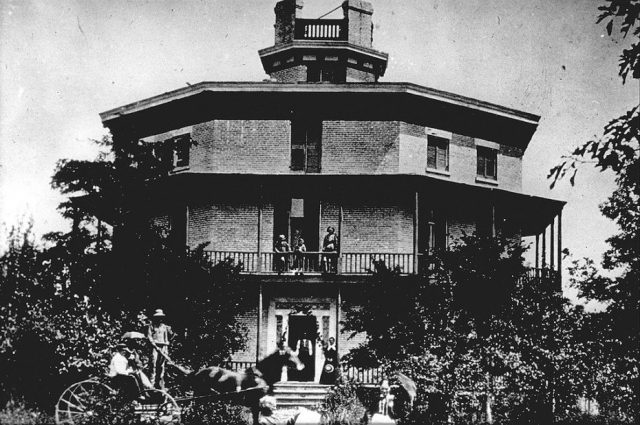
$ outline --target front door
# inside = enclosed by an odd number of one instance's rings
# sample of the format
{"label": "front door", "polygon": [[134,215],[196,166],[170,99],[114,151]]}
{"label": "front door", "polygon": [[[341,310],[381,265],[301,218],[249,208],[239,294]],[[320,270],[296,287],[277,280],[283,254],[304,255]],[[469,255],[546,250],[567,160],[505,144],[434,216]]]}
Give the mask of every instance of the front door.
{"label": "front door", "polygon": [[297,351],[299,359],[306,366],[302,371],[298,371],[294,368],[289,368],[287,377],[289,381],[313,381],[315,374],[315,361],[316,349],[317,327],[316,318],[313,316],[304,316],[290,315],[288,324],[289,328],[288,343],[292,350]]}

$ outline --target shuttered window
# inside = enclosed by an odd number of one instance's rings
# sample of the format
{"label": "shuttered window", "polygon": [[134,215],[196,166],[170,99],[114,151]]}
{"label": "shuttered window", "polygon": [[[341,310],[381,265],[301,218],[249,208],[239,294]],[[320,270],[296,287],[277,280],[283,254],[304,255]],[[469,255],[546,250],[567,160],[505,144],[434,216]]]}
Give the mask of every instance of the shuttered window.
{"label": "shuttered window", "polygon": [[435,169],[443,171],[449,171],[449,140],[438,136],[428,135],[427,156],[427,169]]}
{"label": "shuttered window", "polygon": [[483,147],[477,146],[477,175],[484,178],[491,179],[497,179],[497,151],[494,149]]}
{"label": "shuttered window", "polygon": [[322,122],[318,120],[304,120],[298,119],[291,122],[291,171],[303,171],[309,173],[319,173],[321,168],[321,142]]}

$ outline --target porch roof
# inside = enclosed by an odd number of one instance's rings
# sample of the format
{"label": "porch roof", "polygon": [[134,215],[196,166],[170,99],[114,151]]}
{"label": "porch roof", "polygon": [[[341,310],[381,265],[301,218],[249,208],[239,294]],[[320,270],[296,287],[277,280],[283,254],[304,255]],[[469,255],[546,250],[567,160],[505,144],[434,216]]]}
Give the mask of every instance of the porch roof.
{"label": "porch roof", "polygon": [[382,192],[395,192],[399,190],[414,191],[421,191],[425,197],[433,195],[436,199],[458,200],[458,204],[471,203],[475,200],[483,200],[490,199],[498,205],[506,206],[511,216],[520,222],[524,237],[541,233],[557,214],[561,213],[566,201],[522,193],[491,186],[467,184],[426,175],[396,174],[363,175],[357,174],[344,175],[328,174],[222,174],[183,172],[170,176],[169,180],[173,180],[172,186],[181,193],[198,192],[200,185],[209,183],[218,187],[220,191],[235,191],[239,193],[252,192],[259,196],[262,191],[280,191],[286,189],[301,193],[309,191],[311,187],[316,194],[345,194],[352,190],[357,190],[359,194]]}

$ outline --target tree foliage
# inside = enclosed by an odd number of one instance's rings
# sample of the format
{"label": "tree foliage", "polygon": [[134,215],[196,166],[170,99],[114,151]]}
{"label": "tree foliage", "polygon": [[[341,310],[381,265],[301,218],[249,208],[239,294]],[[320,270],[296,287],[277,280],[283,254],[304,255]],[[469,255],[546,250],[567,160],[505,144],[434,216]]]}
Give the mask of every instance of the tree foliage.
{"label": "tree foliage", "polygon": [[359,366],[372,366],[380,364],[389,371],[401,371],[414,378],[419,388],[419,396],[414,415],[427,415],[407,419],[419,422],[451,419],[464,424],[483,418],[512,423],[548,423],[552,420],[574,415],[577,398],[583,394],[586,384],[586,368],[581,361],[587,358],[577,338],[584,322],[582,309],[571,306],[557,291],[557,281],[526,272],[522,256],[524,249],[520,243],[500,238],[481,238],[468,236],[450,250],[439,254],[431,271],[426,276],[402,277],[381,265],[373,283],[363,290],[362,305],[346,305],[345,328],[354,333],[366,332],[366,341],[349,355],[348,361]]}
{"label": "tree foliage", "polygon": [[[592,138],[577,148],[549,173],[553,187],[559,180],[568,176],[573,186],[580,163],[590,163],[602,171],[609,171],[615,175],[616,189],[600,207],[602,214],[616,223],[619,231],[607,240],[609,247],[604,255],[599,268],[592,258],[578,261],[571,267],[572,284],[579,290],[579,295],[589,300],[596,300],[606,305],[606,310],[592,324],[599,327],[598,340],[593,342],[597,346],[599,368],[608,372],[599,376],[595,396],[603,407],[615,414],[634,417],[640,423],[640,337],[640,199],[640,107],[636,104],[625,114],[612,120],[606,125],[602,136]],[[623,37],[632,36],[631,45],[624,49],[620,57],[619,75],[624,85],[629,76],[637,80],[640,76],[640,0],[608,0],[600,9],[597,23],[604,22],[609,36],[617,26]],[[602,273],[602,269],[609,270],[607,274]]]}

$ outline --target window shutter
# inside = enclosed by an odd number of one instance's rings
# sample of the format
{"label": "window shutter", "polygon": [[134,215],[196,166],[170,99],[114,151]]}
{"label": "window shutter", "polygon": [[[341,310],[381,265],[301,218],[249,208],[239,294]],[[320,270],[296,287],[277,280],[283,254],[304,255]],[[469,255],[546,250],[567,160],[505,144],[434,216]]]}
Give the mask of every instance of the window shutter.
{"label": "window shutter", "polygon": [[482,149],[478,149],[477,152],[477,175],[482,176],[486,175],[485,174],[485,158],[484,153]]}
{"label": "window shutter", "polygon": [[447,164],[447,147],[443,140],[443,142],[438,143],[437,150],[437,161],[436,168],[440,170],[446,170],[448,169]]}
{"label": "window shutter", "polygon": [[427,148],[427,167],[430,168],[434,169],[437,167],[436,160],[436,147],[432,142],[432,140],[429,140]]}
{"label": "window shutter", "polygon": [[486,162],[486,176],[491,178],[495,178],[497,177],[496,172],[496,155],[495,151],[492,151],[488,153],[488,154]]}

